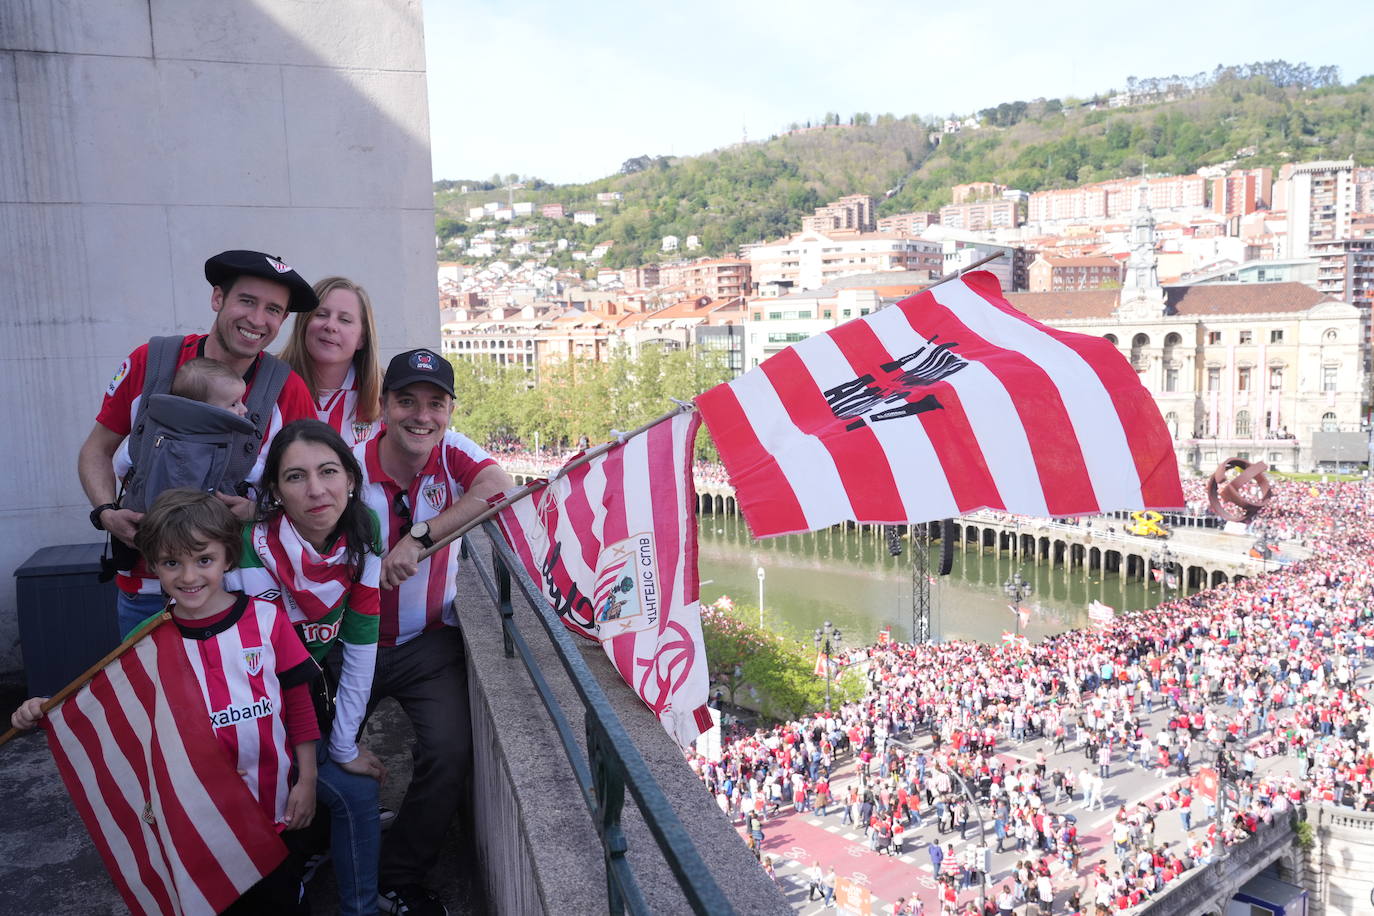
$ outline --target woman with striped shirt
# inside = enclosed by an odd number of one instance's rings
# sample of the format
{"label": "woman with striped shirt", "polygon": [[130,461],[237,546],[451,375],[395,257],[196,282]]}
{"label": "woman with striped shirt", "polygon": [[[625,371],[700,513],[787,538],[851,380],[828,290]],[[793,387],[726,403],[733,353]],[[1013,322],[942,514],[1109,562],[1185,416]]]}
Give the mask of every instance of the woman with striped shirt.
{"label": "woman with striped shirt", "polygon": [[264,468],[260,519],[246,527],[239,575],[243,592],[282,604],[311,656],[328,672],[315,699],[322,737],[318,751],[317,798],[330,811],[331,845],[340,899],[339,913],[349,916],[376,913],[380,831],[378,792],[385,770],[377,756],[356,741],[366,715],[376,661],[379,616],[380,524],[357,495],[362,470],[337,432],[320,421],[306,419],[287,424],[271,443]]}
{"label": "woman with striped shirt", "polygon": [[289,341],[280,355],[305,382],[315,401],[318,419],[330,425],[351,448],[374,437],[380,430],[380,390],[381,378],[372,305],[365,289],[351,280],[335,276],[322,279],[313,286],[320,304],[315,310],[296,319]]}

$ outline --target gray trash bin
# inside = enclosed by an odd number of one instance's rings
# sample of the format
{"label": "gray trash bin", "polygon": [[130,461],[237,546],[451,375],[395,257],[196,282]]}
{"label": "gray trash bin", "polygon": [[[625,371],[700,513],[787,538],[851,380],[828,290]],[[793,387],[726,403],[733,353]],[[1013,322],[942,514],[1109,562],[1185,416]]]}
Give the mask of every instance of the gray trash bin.
{"label": "gray trash bin", "polygon": [[49,546],[38,550],[16,570],[19,633],[29,696],[53,695],[119,644],[115,609],[116,587],[112,581],[102,583],[98,579],[103,543]]}

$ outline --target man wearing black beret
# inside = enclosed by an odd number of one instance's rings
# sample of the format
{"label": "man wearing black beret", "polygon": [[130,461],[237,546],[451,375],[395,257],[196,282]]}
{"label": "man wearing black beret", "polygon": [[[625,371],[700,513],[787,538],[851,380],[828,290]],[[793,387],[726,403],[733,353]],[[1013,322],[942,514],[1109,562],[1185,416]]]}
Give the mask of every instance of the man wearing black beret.
{"label": "man wearing black beret", "polygon": [[[174,368],[200,355],[217,360],[242,375],[250,392],[269,345],[274,341],[288,312],[309,312],[319,304],[310,285],[281,258],[256,251],[230,249],[208,259],[203,270],[211,288],[210,304],[215,316],[209,334],[189,334],[182,340]],[[149,343],[142,344],[123,361],[108,387],[94,426],[78,455],[78,472],[84,490],[93,507],[90,520],[97,529],[106,531],[132,547],[141,513],[119,507],[112,458],[135,424],[149,363]],[[118,572],[118,618],[122,637],[147,616],[163,609],[159,585],[140,559],[131,569]],[[291,373],[280,389],[263,437],[259,459],[248,480],[255,480],[272,437],[286,422],[315,416],[314,401],[300,376]]]}

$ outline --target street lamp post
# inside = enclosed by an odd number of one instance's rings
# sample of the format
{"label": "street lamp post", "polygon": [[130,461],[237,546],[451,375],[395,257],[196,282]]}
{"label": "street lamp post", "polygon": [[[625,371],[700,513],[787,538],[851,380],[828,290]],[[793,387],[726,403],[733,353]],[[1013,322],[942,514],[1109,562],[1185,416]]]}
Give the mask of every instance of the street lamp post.
{"label": "street lamp post", "polygon": [[1021,616],[1019,604],[1026,598],[1030,597],[1033,593],[1033,585],[1017,571],[1004,584],[1005,594],[1012,600],[1016,626],[1015,634],[1019,637]]}
{"label": "street lamp post", "polygon": [[837,628],[833,627],[831,621],[825,620],[822,628],[814,630],[814,642],[819,652],[823,651],[825,662],[825,680],[826,684],[825,701],[825,711],[829,714],[831,706],[831,692],[830,688],[831,670],[832,638],[837,648],[842,639],[841,631]]}
{"label": "street lamp post", "polygon": [[764,629],[764,592],[765,570],[762,566],[757,568],[757,575],[759,590],[759,625],[760,629]]}
{"label": "street lamp post", "polygon": [[1166,598],[1171,587],[1170,582],[1171,569],[1174,564],[1174,555],[1167,545],[1151,555],[1151,559],[1160,571],[1161,598]]}
{"label": "street lamp post", "polygon": [[979,834],[980,859],[978,863],[980,874],[979,901],[979,913],[985,912],[987,904],[986,893],[989,876],[983,867],[985,863],[987,846],[985,830],[985,819],[980,805],[977,798],[964,778],[952,768],[944,768],[946,772],[957,782],[963,794],[974,808]]}

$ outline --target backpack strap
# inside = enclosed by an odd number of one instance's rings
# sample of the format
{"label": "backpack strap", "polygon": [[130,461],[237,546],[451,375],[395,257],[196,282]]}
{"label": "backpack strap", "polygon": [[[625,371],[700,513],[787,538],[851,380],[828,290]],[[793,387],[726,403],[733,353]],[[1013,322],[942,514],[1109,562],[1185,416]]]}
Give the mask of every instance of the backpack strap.
{"label": "backpack strap", "polygon": [[235,434],[231,442],[231,455],[225,477],[225,481],[232,481],[236,484],[245,480],[254,466],[270,423],[273,409],[292,371],[286,363],[271,354],[262,353],[245,404],[248,412],[247,417],[255,427],[254,433],[246,435]]}
{"label": "backpack strap", "polygon": [[150,339],[148,345],[144,385],[128,439],[128,454],[132,460],[137,460],[142,444],[145,417],[152,395],[169,393],[176,370],[178,358],[186,339],[181,336],[158,336]]}

